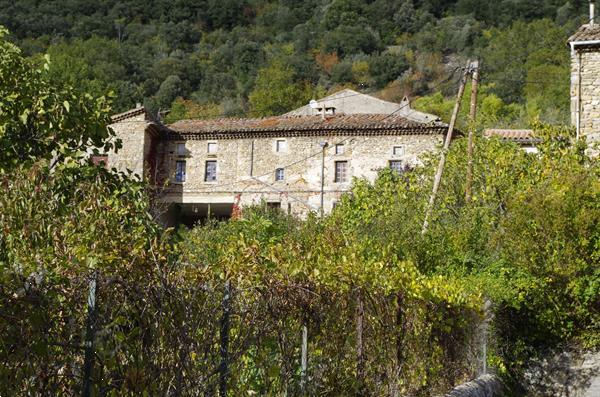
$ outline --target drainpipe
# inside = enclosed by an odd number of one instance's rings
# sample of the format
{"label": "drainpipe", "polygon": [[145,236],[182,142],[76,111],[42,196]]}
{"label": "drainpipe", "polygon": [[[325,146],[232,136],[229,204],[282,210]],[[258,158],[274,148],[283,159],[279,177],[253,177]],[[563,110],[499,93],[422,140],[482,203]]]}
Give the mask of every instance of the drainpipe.
{"label": "drainpipe", "polygon": [[577,76],[576,99],[575,119],[576,131],[576,140],[579,140],[580,133],[581,117],[581,78],[582,58],[581,53],[576,50],[575,43],[571,41],[571,54],[576,60]]}
{"label": "drainpipe", "polygon": [[254,149],[255,143],[254,138],[251,142],[250,166],[250,170],[249,172],[251,177],[253,176],[254,164]]}

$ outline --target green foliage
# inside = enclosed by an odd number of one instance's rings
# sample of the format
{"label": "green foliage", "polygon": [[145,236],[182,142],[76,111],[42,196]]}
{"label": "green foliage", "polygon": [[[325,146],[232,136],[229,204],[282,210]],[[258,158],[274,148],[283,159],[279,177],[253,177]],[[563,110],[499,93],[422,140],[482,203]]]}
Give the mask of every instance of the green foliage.
{"label": "green foliage", "polygon": [[[400,100],[405,94],[414,97],[432,94],[432,84],[445,79],[454,67],[463,65],[467,57],[476,57],[483,61],[483,82],[508,106],[515,104],[524,106],[527,117],[519,117],[517,124],[524,127],[528,119],[537,116],[544,122],[565,122],[568,117],[568,50],[564,44],[568,36],[584,22],[585,2],[537,1],[534,7],[530,1],[414,0],[369,0],[283,1],[277,0],[228,1],[206,0],[169,2],[162,0],[143,2],[139,0],[93,2],[85,0],[34,2],[0,0],[0,23],[9,27],[26,54],[39,60],[40,54],[49,53],[54,65],[52,73],[96,96],[115,92],[114,108],[117,113],[143,102],[151,112],[167,111],[177,96],[198,103],[236,104],[226,115],[244,115],[255,110],[248,103],[250,94],[257,90],[257,73],[279,59],[292,71],[293,81],[330,91],[342,84],[354,83],[356,88],[374,91],[397,83],[400,93],[387,99]],[[357,83],[350,72],[351,64],[365,60],[369,62],[369,71]],[[339,61],[335,67],[320,68],[318,53],[335,53]],[[293,52],[282,58],[279,51],[292,45]],[[445,98],[454,94],[442,87]]]}
{"label": "green foliage", "polygon": [[307,103],[312,97],[313,93],[311,87],[305,82],[299,81],[295,81],[295,73],[290,67],[275,59],[267,68],[259,70],[255,88],[249,95],[249,101],[252,115],[257,116],[265,116],[281,114]]}
{"label": "green foliage", "polygon": [[[66,14],[63,2],[1,2],[0,22],[7,23],[30,52],[49,52],[50,60],[37,54],[29,60],[0,31],[0,336],[0,395],[66,395],[80,393],[87,282],[92,271],[98,274],[98,319],[96,323],[93,392],[98,395],[215,395],[217,389],[225,285],[232,285],[229,382],[232,395],[299,395],[299,337],[303,324],[309,328],[309,394],[350,395],[369,390],[375,395],[433,395],[473,374],[472,348],[484,298],[492,300],[494,339],[489,361],[515,374],[535,349],[572,340],[591,347],[598,346],[600,294],[600,171],[598,160],[585,157],[579,144],[571,145],[572,131],[536,124],[535,119],[564,121],[567,110],[568,52],[562,45],[575,24],[560,25],[579,13],[576,5],[522,2],[339,0],[330,2],[260,1],[94,2],[74,0]],[[472,203],[464,200],[466,153],[464,138],[456,141],[449,152],[443,181],[426,235],[420,233],[437,158],[431,157],[412,172],[400,175],[385,169],[373,184],[360,179],[329,218],[301,221],[261,208],[247,209],[241,219],[225,223],[212,223],[172,236],[153,222],[154,206],[142,183],[85,162],[81,152],[109,149],[107,90],[115,91],[122,111],[142,94],[152,110],[171,108],[170,120],[243,113],[248,100],[250,112],[258,116],[282,113],[309,101],[315,87],[346,83],[426,95],[430,84],[448,77],[442,60],[481,54],[484,64],[477,127],[532,124],[543,141],[539,154],[527,154],[518,147],[495,140],[476,139]],[[449,118],[455,86],[417,100],[416,107]],[[358,301],[364,305],[363,342],[364,377],[358,374]],[[469,109],[464,98],[461,120]],[[382,44],[399,44],[385,52]]]}
{"label": "green foliage", "polygon": [[545,19],[528,23],[517,21],[507,29],[493,29],[485,33],[485,37],[488,43],[482,52],[485,70],[483,79],[495,83],[492,91],[508,103],[529,101],[539,96],[547,98],[545,104],[558,108],[567,114],[568,108],[563,101],[568,100],[569,62],[569,52],[565,50],[565,43],[568,36],[566,28],[557,25],[551,21]]}
{"label": "green foliage", "polygon": [[198,104],[194,102],[180,98],[177,98],[172,104],[169,114],[165,117],[164,122],[168,124],[179,120],[190,119],[203,119],[218,118],[222,116],[224,112],[223,106],[214,103]]}
{"label": "green foliage", "polygon": [[54,81],[50,74],[52,67],[49,59],[45,58],[40,68],[22,56],[20,50],[5,39],[7,31],[0,26],[0,171],[43,158],[59,161],[73,153],[91,147],[107,149],[111,147],[107,142],[109,131],[106,126],[109,120],[108,111],[110,102],[103,96],[95,98],[88,94],[82,94],[71,86]]}
{"label": "green foliage", "polygon": [[[302,323],[309,327],[310,394],[318,394],[326,391],[340,395],[356,393],[362,382],[377,395],[390,390],[427,395],[436,390],[440,391],[459,378],[468,376],[469,362],[465,354],[456,354],[458,346],[468,346],[473,336],[472,320],[476,318],[481,304],[479,295],[465,291],[460,280],[422,274],[411,262],[400,258],[391,244],[378,236],[367,238],[360,227],[353,228],[340,217],[334,216],[322,222],[312,216],[303,222],[271,210],[246,208],[242,219],[199,227],[184,233],[180,246],[183,262],[192,264],[202,276],[231,281],[235,289],[235,311],[243,316],[250,310],[260,311],[263,315],[250,323],[243,318],[233,320],[232,335],[250,332],[258,343],[239,350],[240,362],[235,364],[231,386],[234,394],[278,395],[284,391],[298,391],[298,337]],[[364,379],[358,379],[355,372],[356,302],[361,293],[365,298],[365,361],[367,370]],[[382,198],[373,208],[372,213],[388,204]],[[352,212],[355,218],[367,212],[362,210]],[[263,312],[262,305],[270,309]]]}
{"label": "green foliage", "polygon": [[[94,271],[98,273],[99,326],[103,329],[95,338],[96,367],[95,378],[101,376],[107,384],[122,382],[132,375],[136,361],[142,358],[132,346],[140,346],[142,338],[148,338],[148,327],[141,325],[151,321],[138,308],[138,303],[151,298],[170,250],[161,240],[166,236],[149,215],[149,202],[142,184],[133,182],[128,177],[114,174],[100,167],[84,165],[76,161],[69,161],[50,170],[43,161],[30,167],[16,166],[10,172],[0,171],[0,184],[4,193],[0,197],[0,282],[2,286],[0,293],[0,333],[2,337],[0,344],[0,381],[2,394],[25,395],[32,391],[57,395],[73,394],[80,389],[83,339],[86,313],[87,280]],[[123,392],[140,387],[140,382],[129,380],[134,386],[122,388]],[[101,375],[104,369],[110,368],[111,376]],[[150,375],[150,367],[146,367],[144,376]]]}
{"label": "green foliage", "polygon": [[[525,108],[518,104],[506,104],[503,100],[493,93],[494,85],[486,86],[487,85],[479,86],[478,92],[477,127],[482,128],[490,128],[528,126],[536,120],[539,120],[539,113],[535,113],[528,115]],[[445,122],[449,123],[456,99],[454,98],[445,98],[439,91],[435,94],[418,98],[414,103],[414,107],[425,112],[439,115]],[[464,130],[467,128],[467,124],[470,106],[470,98],[469,94],[465,94],[461,103],[461,107],[457,124],[458,128]],[[470,82],[465,89],[465,93],[470,93]]]}

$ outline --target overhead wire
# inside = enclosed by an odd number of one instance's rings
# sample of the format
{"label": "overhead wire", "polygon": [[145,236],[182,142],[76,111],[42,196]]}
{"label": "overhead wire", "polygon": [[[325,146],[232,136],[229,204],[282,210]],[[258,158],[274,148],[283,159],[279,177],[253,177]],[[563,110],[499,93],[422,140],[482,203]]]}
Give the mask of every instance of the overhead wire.
{"label": "overhead wire", "polygon": [[[269,171],[257,176],[250,176],[246,178],[222,184],[215,185],[211,185],[211,190],[237,184],[246,182],[252,179],[260,178],[271,175],[278,169],[286,169],[322,154],[323,149],[318,151],[305,157],[285,165],[276,167]],[[450,74],[450,75],[427,89],[431,92],[440,86],[446,83],[452,79],[458,70],[464,69],[464,67],[456,67]],[[380,122],[384,121],[395,115],[403,109],[411,105],[410,103],[406,103],[382,119]],[[354,137],[348,137],[336,143],[337,144],[343,144]],[[356,93],[351,96],[357,95]],[[407,115],[411,113],[410,111]]]}

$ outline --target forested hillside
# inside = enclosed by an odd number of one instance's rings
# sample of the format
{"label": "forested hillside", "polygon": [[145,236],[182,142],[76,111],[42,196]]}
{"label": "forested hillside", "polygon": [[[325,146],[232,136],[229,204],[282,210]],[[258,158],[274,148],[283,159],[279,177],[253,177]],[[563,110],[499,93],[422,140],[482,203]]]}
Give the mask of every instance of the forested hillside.
{"label": "forested hillside", "polygon": [[448,116],[458,74],[451,74],[471,56],[483,61],[481,110],[484,123],[492,125],[525,125],[538,116],[549,122],[568,121],[568,49],[565,39],[587,19],[587,2],[582,0],[565,1],[557,0],[250,0],[94,0],[0,0],[0,23],[10,30],[13,39],[29,56],[36,57],[48,52],[57,78],[70,80],[82,89],[98,94],[114,91],[114,111],[123,111],[142,101],[152,112],[171,110],[168,121],[186,117],[207,117],[275,114],[303,104],[313,97],[347,86],[397,102],[406,94],[417,99],[416,107]]}
{"label": "forested hillside", "polygon": [[[479,139],[473,155],[470,199],[466,199],[467,139],[458,139],[450,147],[435,204],[427,213],[438,156],[425,156],[413,171],[401,174],[385,168],[373,183],[356,179],[330,215],[300,220],[263,205],[243,209],[229,222],[209,221],[190,230],[163,229],[155,221],[160,210],[152,190],[130,174],[93,165],[88,156],[113,150],[114,132],[106,128],[112,111],[103,91],[117,89],[117,106],[124,110],[142,95],[155,109],[173,107],[182,115],[263,114],[294,105],[275,102],[273,97],[297,99],[346,84],[392,96],[406,90],[419,97],[420,106],[444,110],[456,79],[451,73],[470,52],[487,54],[486,83],[481,107],[485,122],[507,121],[510,114],[521,115],[509,122],[525,122],[537,105],[545,118],[560,114],[566,75],[564,37],[569,28],[549,19],[498,23],[498,28],[479,30],[462,50],[426,49],[438,27],[463,15],[436,19],[430,11],[419,14],[432,28],[408,34],[389,31],[392,41],[404,36],[393,52],[384,52],[386,34],[369,29],[377,48],[364,55],[325,47],[329,36],[375,21],[346,10],[325,34],[329,8],[304,9],[313,22],[266,35],[266,14],[279,24],[286,20],[250,4],[233,30],[219,30],[197,15],[196,25],[183,21],[197,37],[188,43],[167,40],[184,31],[167,19],[142,19],[143,9],[131,11],[140,18],[120,27],[121,39],[114,37],[114,24],[101,36],[73,32],[91,23],[80,15],[74,16],[55,4],[28,7],[1,3],[13,30],[13,39],[28,49],[29,57],[6,38],[6,30],[0,26],[0,363],[0,396],[169,396],[284,396],[436,396],[490,368],[504,379],[513,397],[527,395],[520,385],[531,359],[550,349],[567,345],[598,350],[600,342],[600,162],[585,155],[586,146],[569,128],[535,123],[539,153],[531,156],[518,145],[497,139]],[[397,67],[397,75],[377,80],[375,70],[393,70],[385,61]],[[53,35],[30,38],[43,23]],[[424,214],[429,213],[429,228],[422,234]],[[349,71],[343,80],[333,80],[344,67]],[[303,28],[308,38],[294,42]],[[457,45],[456,39],[439,39]]]}

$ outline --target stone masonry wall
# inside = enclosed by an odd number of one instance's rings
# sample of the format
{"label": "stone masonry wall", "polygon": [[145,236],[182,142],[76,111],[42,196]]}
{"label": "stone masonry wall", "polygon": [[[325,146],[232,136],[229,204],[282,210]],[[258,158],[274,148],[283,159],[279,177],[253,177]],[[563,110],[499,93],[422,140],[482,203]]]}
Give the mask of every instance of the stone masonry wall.
{"label": "stone masonry wall", "polygon": [[[213,141],[199,140],[185,141],[186,153],[183,157],[177,154],[177,141],[161,142],[157,155],[162,158],[163,176],[174,182],[175,164],[177,160],[186,160],[186,181],[182,183],[172,182],[163,195],[165,202],[182,203],[234,203],[238,194],[242,205],[258,203],[262,200],[279,203],[283,209],[301,215],[311,210],[318,211],[320,207],[321,166],[322,156],[319,142],[327,141],[325,162],[324,211],[330,211],[340,196],[350,188],[352,177],[364,177],[370,180],[375,178],[379,169],[389,166],[389,160],[401,160],[407,164],[414,164],[423,153],[434,149],[442,140],[441,135],[400,135],[396,136],[339,136],[239,139]],[[335,183],[334,178],[336,161],[348,161],[348,178],[346,183]],[[205,163],[209,160],[217,160],[217,182],[204,182]],[[287,151],[276,152],[277,139],[286,139]],[[284,181],[275,181],[275,169],[284,167]],[[207,151],[209,142],[217,142],[218,152],[210,155]],[[403,146],[405,153],[394,157],[394,146]],[[336,155],[336,146],[339,142],[344,144],[344,152]]]}
{"label": "stone masonry wall", "polygon": [[600,142],[600,49],[594,48],[592,49],[578,49],[576,53],[572,54],[571,65],[571,116],[572,124],[576,126],[577,118],[577,106],[578,80],[579,76],[578,69],[578,62],[577,58],[581,55],[581,86],[580,131],[581,135],[587,137],[588,142]]}
{"label": "stone masonry wall", "polygon": [[109,125],[115,132],[117,137],[122,141],[122,148],[117,151],[112,151],[108,153],[108,166],[111,168],[116,168],[121,171],[125,171],[130,170],[141,177],[144,176],[144,170],[145,163],[149,156],[152,148],[152,139],[146,128],[148,124],[144,114],[143,114]]}
{"label": "stone masonry wall", "polygon": [[497,376],[488,374],[489,375],[484,375],[470,382],[458,386],[444,396],[445,397],[500,397],[504,395],[505,390],[504,386]]}

